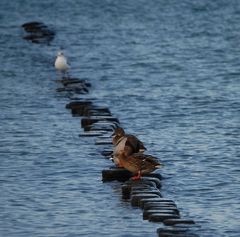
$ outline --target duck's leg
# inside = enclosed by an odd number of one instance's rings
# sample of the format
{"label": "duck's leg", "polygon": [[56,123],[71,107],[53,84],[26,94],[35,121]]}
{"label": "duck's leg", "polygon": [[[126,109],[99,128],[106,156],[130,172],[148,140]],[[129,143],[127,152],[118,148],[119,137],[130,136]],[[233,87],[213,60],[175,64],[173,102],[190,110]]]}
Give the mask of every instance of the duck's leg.
{"label": "duck's leg", "polygon": [[139,180],[141,177],[141,171],[139,170],[137,175],[132,177],[132,180]]}

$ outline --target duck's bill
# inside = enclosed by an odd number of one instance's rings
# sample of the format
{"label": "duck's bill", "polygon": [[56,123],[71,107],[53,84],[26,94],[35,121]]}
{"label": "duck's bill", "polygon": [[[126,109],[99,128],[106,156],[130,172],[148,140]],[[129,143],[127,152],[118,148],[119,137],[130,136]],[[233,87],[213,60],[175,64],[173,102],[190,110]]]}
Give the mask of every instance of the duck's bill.
{"label": "duck's bill", "polygon": [[155,167],[157,168],[163,168],[164,166],[164,164],[160,163],[160,164]]}

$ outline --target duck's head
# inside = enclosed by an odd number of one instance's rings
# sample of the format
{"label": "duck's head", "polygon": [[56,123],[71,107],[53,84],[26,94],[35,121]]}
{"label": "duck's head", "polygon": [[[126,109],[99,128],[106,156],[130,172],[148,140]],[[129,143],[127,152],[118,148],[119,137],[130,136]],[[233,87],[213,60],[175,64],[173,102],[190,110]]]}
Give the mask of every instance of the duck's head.
{"label": "duck's head", "polygon": [[120,139],[124,137],[125,133],[123,129],[124,128],[119,127],[115,129],[112,135],[112,141],[113,145],[116,145]]}
{"label": "duck's head", "polygon": [[112,135],[113,137],[117,136],[118,137],[123,137],[125,134],[124,129],[120,127],[117,127],[114,131]]}

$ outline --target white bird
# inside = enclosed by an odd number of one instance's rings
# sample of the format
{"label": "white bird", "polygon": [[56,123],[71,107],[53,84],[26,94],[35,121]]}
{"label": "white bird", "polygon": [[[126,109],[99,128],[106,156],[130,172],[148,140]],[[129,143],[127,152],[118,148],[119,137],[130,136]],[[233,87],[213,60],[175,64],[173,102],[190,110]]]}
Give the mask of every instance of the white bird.
{"label": "white bird", "polygon": [[59,51],[57,55],[57,57],[55,61],[55,68],[60,71],[65,73],[70,67],[67,62],[67,60],[63,53],[64,52]]}

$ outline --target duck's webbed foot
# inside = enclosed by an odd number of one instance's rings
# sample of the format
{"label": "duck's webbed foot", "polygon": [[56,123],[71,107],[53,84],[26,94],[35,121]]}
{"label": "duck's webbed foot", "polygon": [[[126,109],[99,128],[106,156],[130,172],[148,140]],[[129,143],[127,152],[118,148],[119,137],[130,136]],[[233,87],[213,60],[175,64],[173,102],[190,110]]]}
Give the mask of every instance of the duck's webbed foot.
{"label": "duck's webbed foot", "polygon": [[137,175],[132,177],[131,179],[134,180],[139,180],[141,177],[141,170],[140,172],[139,170]]}

